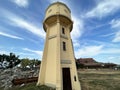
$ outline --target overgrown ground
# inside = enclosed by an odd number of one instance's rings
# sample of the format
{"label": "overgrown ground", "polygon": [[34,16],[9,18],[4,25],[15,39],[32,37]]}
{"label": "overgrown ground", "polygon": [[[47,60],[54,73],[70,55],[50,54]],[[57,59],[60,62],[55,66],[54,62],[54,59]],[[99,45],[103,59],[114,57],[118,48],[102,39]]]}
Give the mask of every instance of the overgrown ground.
{"label": "overgrown ground", "polygon": [[[120,69],[119,71],[109,70],[78,70],[78,76],[81,83],[82,90],[120,90]],[[36,83],[31,83],[23,86],[16,86],[10,89],[7,90],[56,90],[49,87],[43,86],[36,86]],[[3,88],[0,88],[0,90],[3,90]]]}
{"label": "overgrown ground", "polygon": [[[30,83],[23,86],[16,86],[10,89],[7,90],[56,90],[54,89],[49,87],[42,85],[44,86],[36,86],[36,82],[34,83]],[[1,89],[0,88],[0,90],[1,90]]]}
{"label": "overgrown ground", "polygon": [[120,71],[108,70],[78,70],[78,74],[81,84],[82,90],[120,90]]}

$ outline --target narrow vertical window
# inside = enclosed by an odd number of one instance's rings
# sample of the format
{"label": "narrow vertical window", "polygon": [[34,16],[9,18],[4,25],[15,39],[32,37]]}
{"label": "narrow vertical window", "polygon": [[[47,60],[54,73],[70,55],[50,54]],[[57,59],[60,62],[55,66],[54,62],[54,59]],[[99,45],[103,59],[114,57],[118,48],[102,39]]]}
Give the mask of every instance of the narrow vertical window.
{"label": "narrow vertical window", "polygon": [[63,42],[63,50],[66,51],[66,44],[67,43]]}
{"label": "narrow vertical window", "polygon": [[78,81],[76,79],[76,76],[74,76],[74,81]]}
{"label": "narrow vertical window", "polygon": [[65,30],[62,26],[62,34],[65,34]]}

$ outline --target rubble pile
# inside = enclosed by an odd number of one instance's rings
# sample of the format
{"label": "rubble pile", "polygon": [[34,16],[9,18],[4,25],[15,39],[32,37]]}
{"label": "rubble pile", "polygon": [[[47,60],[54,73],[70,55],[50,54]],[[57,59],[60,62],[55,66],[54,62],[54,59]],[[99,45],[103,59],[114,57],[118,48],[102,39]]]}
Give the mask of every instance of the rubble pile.
{"label": "rubble pile", "polygon": [[7,90],[13,86],[12,84],[12,80],[15,79],[20,78],[33,77],[37,77],[38,75],[39,70],[26,70],[24,71],[19,68],[15,67],[11,68],[13,69],[0,69],[0,88],[4,88],[4,90]]}

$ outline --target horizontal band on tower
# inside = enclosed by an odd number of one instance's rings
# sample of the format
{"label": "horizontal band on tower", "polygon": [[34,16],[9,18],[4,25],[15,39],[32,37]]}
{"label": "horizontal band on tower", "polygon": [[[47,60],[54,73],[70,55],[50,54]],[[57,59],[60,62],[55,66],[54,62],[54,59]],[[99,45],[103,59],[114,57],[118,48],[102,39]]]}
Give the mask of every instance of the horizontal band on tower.
{"label": "horizontal band on tower", "polygon": [[51,35],[53,36],[49,36],[48,39],[51,39],[57,37],[57,35]]}
{"label": "horizontal band on tower", "polygon": [[61,60],[61,64],[71,64],[72,63],[71,60]]}
{"label": "horizontal band on tower", "polygon": [[61,34],[60,36],[61,38],[68,39],[68,37],[66,36]]}

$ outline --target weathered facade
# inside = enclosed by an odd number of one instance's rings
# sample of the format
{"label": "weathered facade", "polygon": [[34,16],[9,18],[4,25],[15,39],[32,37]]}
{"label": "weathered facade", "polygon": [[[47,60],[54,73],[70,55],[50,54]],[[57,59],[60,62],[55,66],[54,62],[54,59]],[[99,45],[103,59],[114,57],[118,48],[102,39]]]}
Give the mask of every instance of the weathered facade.
{"label": "weathered facade", "polygon": [[71,12],[69,8],[64,4],[60,2],[57,2],[52,4],[47,8],[45,18],[43,23],[43,27],[46,33],[46,39],[43,56],[42,58],[42,62],[41,64],[39,76],[37,85],[46,85],[52,87],[57,89],[55,90],[81,90],[80,88],[80,84],[79,82],[77,73],[75,60],[74,55],[72,42],[70,34],[71,30],[72,32],[73,23],[71,19]]}

